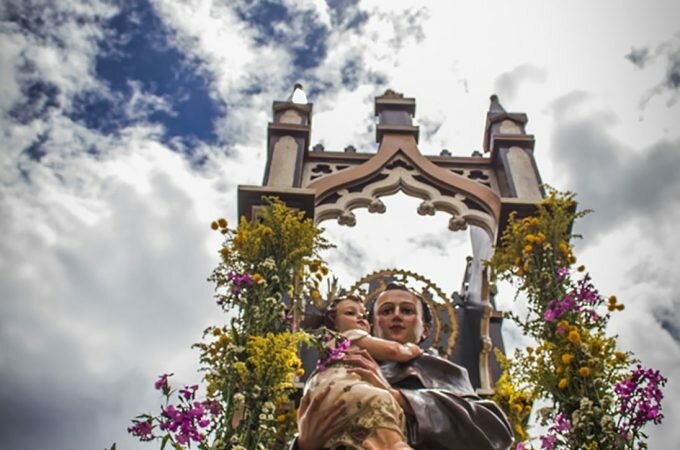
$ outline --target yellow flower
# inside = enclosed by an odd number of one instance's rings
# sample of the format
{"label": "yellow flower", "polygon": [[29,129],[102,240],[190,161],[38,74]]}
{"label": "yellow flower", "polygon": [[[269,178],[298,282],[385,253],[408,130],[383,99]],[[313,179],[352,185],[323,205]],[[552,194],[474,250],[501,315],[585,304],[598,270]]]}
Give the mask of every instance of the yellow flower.
{"label": "yellow flower", "polygon": [[611,296],[610,296],[608,300],[609,304],[613,304],[612,305],[617,303],[617,297],[613,295]]}
{"label": "yellow flower", "polygon": [[538,233],[537,233],[535,241],[540,244],[541,243],[545,241],[546,239],[545,235],[541,232],[540,232]]}
{"label": "yellow flower", "polygon": [[559,246],[560,251],[566,256],[570,253],[570,249],[568,244],[564,241],[560,241]]}
{"label": "yellow flower", "polygon": [[220,228],[227,228],[228,224],[228,222],[223,218],[219,218],[217,222]]}
{"label": "yellow flower", "polygon": [[573,355],[569,353],[566,353],[561,356],[562,363],[566,365],[570,364],[574,357]]}
{"label": "yellow flower", "polygon": [[256,274],[253,274],[252,279],[255,283],[258,283],[264,279],[262,275],[258,273],[254,273]]}
{"label": "yellow flower", "polygon": [[285,423],[287,419],[287,416],[285,414],[281,414],[277,416],[277,422],[281,424]]}
{"label": "yellow flower", "polygon": [[568,380],[565,378],[561,378],[558,384],[558,388],[561,390],[562,390],[566,389],[568,385]]}
{"label": "yellow flower", "polygon": [[213,329],[212,333],[214,336],[218,336],[221,335],[222,331],[221,329],[216,327],[216,328]]}
{"label": "yellow flower", "polygon": [[625,305],[623,304],[617,304],[616,307],[617,310],[621,311],[625,309]]}
{"label": "yellow flower", "polygon": [[216,230],[220,227],[219,226],[217,222],[216,221],[212,221],[210,227],[211,225],[211,229]]}
{"label": "yellow flower", "polygon": [[304,369],[300,368],[298,369],[297,369],[295,373],[297,377],[301,377],[303,376],[305,372]]}
{"label": "yellow flower", "polygon": [[581,343],[581,338],[578,332],[576,331],[571,331],[568,336],[568,340],[573,344],[576,345],[580,345]]}
{"label": "yellow flower", "polygon": [[626,357],[626,354],[622,352],[616,351],[614,354],[615,357],[617,361],[621,362],[625,361]]}
{"label": "yellow flower", "polygon": [[329,272],[329,270],[327,266],[321,266],[319,270],[323,275],[327,275]]}
{"label": "yellow flower", "polygon": [[590,373],[590,369],[587,367],[581,367],[579,370],[579,374],[583,377],[588,377]]}
{"label": "yellow flower", "polygon": [[534,243],[537,237],[532,234],[528,234],[525,238],[525,240],[529,243]]}
{"label": "yellow flower", "polygon": [[531,245],[527,245],[523,248],[523,252],[525,253],[529,253],[533,250],[533,246]]}
{"label": "yellow flower", "polygon": [[272,236],[273,234],[273,229],[267,226],[263,226],[265,227],[262,227],[261,232],[262,236]]}
{"label": "yellow flower", "polygon": [[311,291],[311,294],[310,294],[313,300],[317,300],[321,299],[321,295],[319,291],[315,289]]}
{"label": "yellow flower", "polygon": [[582,272],[585,271],[585,266],[583,265],[579,265],[581,266],[578,266],[577,270],[578,272]]}

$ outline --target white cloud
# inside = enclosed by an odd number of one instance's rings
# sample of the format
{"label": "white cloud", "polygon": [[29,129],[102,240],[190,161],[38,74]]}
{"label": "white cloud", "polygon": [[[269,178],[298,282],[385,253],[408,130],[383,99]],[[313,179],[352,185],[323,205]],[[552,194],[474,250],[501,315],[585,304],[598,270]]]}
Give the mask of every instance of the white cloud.
{"label": "white cloud", "polygon": [[[678,416],[678,344],[659,324],[657,314],[679,314],[675,223],[680,219],[672,177],[665,171],[674,161],[672,152],[658,150],[678,143],[677,106],[651,100],[640,117],[639,98],[664,77],[666,66],[658,59],[636,71],[624,57],[634,45],[654,47],[676,33],[677,5],[665,2],[636,4],[624,9],[610,1],[584,8],[579,2],[550,7],[523,2],[460,7],[439,2],[415,9],[410,2],[362,2],[347,11],[367,13],[365,22],[346,29],[349,18],[333,27],[334,14],[323,1],[288,1],[295,12],[307,12],[328,28],[327,53],[318,66],[302,72],[294,68],[294,48],[304,47],[306,27],[299,14],[285,27],[286,41],[257,43],[261,32],[241,20],[227,1],[153,1],[172,42],[209,81],[211,95],[227,104],[225,116],[215,118],[218,132],[228,145],[218,147],[196,142],[192,159],[182,154],[188,143],[163,143],[163,127],[143,121],[152,110],[172,112],[172,105],[131,82],[130,117],[143,120],[107,136],[67,117],[76,96],[89,92],[110,95],[94,71],[106,21],[118,12],[109,2],[33,2],[37,9],[4,4],[0,38],[0,210],[2,214],[0,252],[2,312],[0,319],[2,396],[3,432],[9,449],[44,447],[40,433],[6,434],[24,423],[45,431],[55,448],[102,448],[117,440],[120,448],[146,448],[125,435],[128,418],[159,403],[151,384],[156,373],[175,371],[183,382],[196,380],[196,354],[188,348],[206,324],[219,319],[205,278],[215,262],[220,239],[206,225],[219,215],[235,221],[236,184],[259,184],[264,164],[266,130],[272,100],[285,98],[295,80],[320,93],[314,99],[313,142],[324,141],[328,149],[339,150],[352,143],[360,152],[374,149],[372,99],[388,86],[416,99],[424,153],[437,153],[445,147],[462,156],[480,148],[488,98],[501,75],[529,66],[529,78],[546,81],[524,85],[501,101],[508,110],[528,112],[529,130],[537,136],[536,156],[545,181],[583,193],[583,203],[599,200],[596,222],[607,224],[597,239],[587,235],[580,254],[602,292],[617,294],[628,306],[611,324],[623,347],[633,349],[645,364],[659,368],[671,378],[666,391],[666,425],[648,430],[652,448],[671,448],[680,438],[672,427]],[[339,248],[328,254],[331,266],[347,285],[365,273],[388,266],[416,269],[450,292],[459,288],[467,246],[466,234],[448,232],[444,216],[424,218],[415,214],[415,199],[388,198],[384,217],[357,211],[357,229],[324,224]],[[600,146],[582,148],[578,161],[561,158],[554,140],[581,123]],[[651,190],[664,197],[656,214],[611,221],[607,215],[624,214],[634,196]],[[27,18],[45,16],[51,26],[32,31],[4,18],[11,7]],[[629,173],[617,186],[628,195],[614,202],[601,201],[615,175],[613,166]],[[498,300],[500,308],[518,308],[505,288]],[[40,163],[21,151],[40,141]],[[31,105],[26,88],[35,82],[45,83]],[[523,340],[508,326],[507,343],[518,346]],[[557,109],[552,105],[569,94],[572,106]],[[9,113],[19,103],[26,120],[18,120]],[[587,163],[596,168],[571,185]],[[450,251],[444,257],[436,246],[439,236]]]}

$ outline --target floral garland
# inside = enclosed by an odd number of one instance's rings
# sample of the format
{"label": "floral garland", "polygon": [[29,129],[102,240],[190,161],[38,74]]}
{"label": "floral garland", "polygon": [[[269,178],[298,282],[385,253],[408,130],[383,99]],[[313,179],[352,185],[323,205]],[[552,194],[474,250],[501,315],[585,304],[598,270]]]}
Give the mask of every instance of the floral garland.
{"label": "floral garland", "polygon": [[[573,194],[550,190],[549,195],[538,208],[537,215],[517,220],[513,216],[490,263],[498,277],[515,283],[528,300],[528,315],[524,318],[509,314],[525,333],[539,343],[535,348],[517,349],[511,359],[498,356],[504,371],[497,385],[494,399],[504,408],[513,425],[518,449],[528,449],[539,442],[541,450],[564,449],[623,449],[646,448],[644,426],[649,422],[660,424],[663,417],[661,412],[662,388],[667,381],[657,370],[630,367],[637,362],[631,354],[616,350],[616,337],[606,334],[606,327],[612,313],[623,310],[624,306],[613,295],[607,298],[598,292],[584,266],[574,267],[576,260],[570,243],[572,222],[588,212],[577,212]],[[552,405],[538,410],[539,422],[547,428],[547,433],[535,439],[529,436],[526,430],[532,405],[538,399],[546,399]]]}
{"label": "floral garland", "polygon": [[199,384],[176,390],[169,383],[170,374],[161,375],[154,387],[164,395],[165,403],[157,415],[143,414],[135,418],[129,432],[143,441],[159,441],[161,450],[169,444],[178,450],[196,445],[198,449],[224,450],[284,449],[296,431],[296,411],[291,397],[296,391],[295,382],[304,372],[299,355],[300,346],[318,344],[312,335],[297,329],[297,320],[303,307],[303,300],[318,294],[319,284],[329,271],[319,257],[319,251],[331,246],[321,235],[321,231],[301,212],[293,211],[277,198],[269,198],[255,222],[243,218],[235,230],[223,218],[212,223],[210,227],[226,236],[220,252],[221,262],[208,279],[215,284],[216,302],[231,318],[229,325],[213,326],[205,330],[203,340],[193,346],[199,349],[205,392],[204,398],[198,398]]}

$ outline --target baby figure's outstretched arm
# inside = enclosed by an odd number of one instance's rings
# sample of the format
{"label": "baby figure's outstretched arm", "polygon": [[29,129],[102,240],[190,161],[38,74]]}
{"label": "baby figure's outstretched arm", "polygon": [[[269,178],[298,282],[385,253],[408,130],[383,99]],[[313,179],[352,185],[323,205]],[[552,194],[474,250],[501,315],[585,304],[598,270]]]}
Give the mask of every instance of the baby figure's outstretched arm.
{"label": "baby figure's outstretched arm", "polygon": [[369,335],[355,341],[354,344],[368,351],[372,357],[379,361],[407,362],[421,355],[424,351],[415,344],[411,343],[404,344],[379,338]]}

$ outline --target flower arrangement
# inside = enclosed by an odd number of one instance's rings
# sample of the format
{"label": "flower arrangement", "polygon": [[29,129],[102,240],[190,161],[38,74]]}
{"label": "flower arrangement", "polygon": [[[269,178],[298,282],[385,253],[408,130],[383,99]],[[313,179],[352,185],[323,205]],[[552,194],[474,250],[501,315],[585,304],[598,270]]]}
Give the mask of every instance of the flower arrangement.
{"label": "flower arrangement", "polygon": [[[498,358],[504,371],[496,387],[495,400],[504,408],[514,427],[518,449],[529,449],[538,441],[542,450],[563,449],[623,449],[646,448],[644,425],[650,422],[657,424],[662,420],[661,408],[662,388],[667,380],[657,371],[631,366],[637,362],[630,353],[617,351],[615,336],[607,335],[606,328],[612,313],[625,309],[615,296],[605,297],[595,288],[584,266],[575,266],[576,260],[570,241],[575,237],[571,232],[572,222],[588,212],[577,212],[574,194],[549,190],[549,195],[539,206],[536,215],[518,220],[513,216],[490,263],[498,278],[513,282],[527,298],[528,314],[523,318],[509,314],[525,333],[539,343],[535,348],[517,349],[511,359]],[[539,422],[547,428],[547,433],[536,439],[530,438],[526,431],[529,415],[527,409],[538,399],[546,399],[550,405],[538,411]]]}
{"label": "flower arrangement", "polygon": [[[176,390],[171,387],[168,374],[161,376],[154,386],[165,396],[165,404],[158,415],[143,414],[134,419],[128,431],[143,441],[159,441],[161,450],[169,444],[176,450],[190,448],[194,443],[199,449],[222,450],[281,449],[286,447],[296,430],[296,411],[291,397],[296,391],[295,382],[304,372],[299,355],[300,346],[317,343],[310,334],[297,329],[298,319],[304,305],[302,300],[318,295],[319,284],[328,270],[319,257],[319,250],[331,247],[310,219],[304,219],[304,212],[296,212],[276,198],[269,198],[254,222],[243,218],[236,229],[231,228],[224,218],[211,223],[211,227],[226,237],[220,252],[221,261],[208,280],[215,284],[216,302],[231,318],[228,325],[210,327],[204,331],[203,340],[193,346],[199,350],[205,388],[205,398],[198,399],[199,385],[192,385]],[[175,396],[179,402],[170,403]]]}

